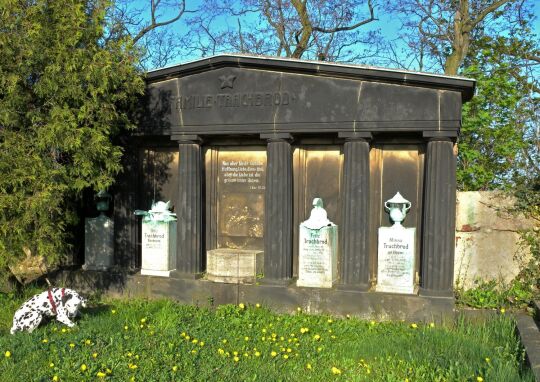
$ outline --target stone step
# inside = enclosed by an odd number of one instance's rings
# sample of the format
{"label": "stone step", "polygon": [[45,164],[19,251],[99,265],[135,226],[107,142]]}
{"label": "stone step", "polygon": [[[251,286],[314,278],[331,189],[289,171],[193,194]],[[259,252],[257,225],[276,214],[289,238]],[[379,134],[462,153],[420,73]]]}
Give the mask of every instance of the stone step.
{"label": "stone step", "polygon": [[[540,382],[540,332],[538,324],[533,317],[524,313],[520,313],[515,316],[518,331],[523,345],[526,352],[526,357],[530,367],[534,374],[537,382]],[[535,317],[540,317],[536,314],[535,312]]]}

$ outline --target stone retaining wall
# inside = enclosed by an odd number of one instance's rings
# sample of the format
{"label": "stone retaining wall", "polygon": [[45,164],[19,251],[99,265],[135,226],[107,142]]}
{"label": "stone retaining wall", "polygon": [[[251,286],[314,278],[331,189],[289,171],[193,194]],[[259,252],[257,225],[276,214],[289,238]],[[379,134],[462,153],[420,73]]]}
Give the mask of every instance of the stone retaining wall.
{"label": "stone retaining wall", "polygon": [[516,276],[520,269],[520,265],[527,261],[530,254],[529,249],[520,244],[519,231],[533,228],[534,224],[523,217],[510,214],[504,211],[512,205],[512,198],[504,197],[500,192],[488,191],[482,192],[458,192],[456,212],[456,230],[454,282],[456,286],[462,286],[468,289],[475,286],[475,279],[489,280],[494,279],[498,281],[509,282]]}

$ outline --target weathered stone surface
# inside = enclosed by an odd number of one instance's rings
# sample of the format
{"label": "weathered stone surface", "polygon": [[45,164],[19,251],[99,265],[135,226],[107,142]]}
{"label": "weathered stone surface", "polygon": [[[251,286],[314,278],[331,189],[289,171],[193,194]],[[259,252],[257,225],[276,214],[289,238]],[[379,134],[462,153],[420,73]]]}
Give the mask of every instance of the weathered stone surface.
{"label": "weathered stone surface", "polygon": [[89,270],[106,270],[114,265],[114,221],[106,216],[106,215],[102,214],[95,218],[88,218],[85,222],[85,263],[82,268]]}
{"label": "weathered stone surface", "polygon": [[207,279],[211,281],[225,283],[252,283],[256,282],[257,276],[263,274],[264,262],[264,255],[263,251],[255,250],[221,248],[207,251]]}
{"label": "weathered stone surface", "polygon": [[530,258],[530,252],[529,248],[521,244],[520,230],[534,228],[534,222],[519,215],[514,215],[505,211],[512,206],[513,200],[497,192],[487,191],[483,192],[460,192],[457,196],[456,221],[456,231],[454,275],[455,284],[466,289],[474,287],[476,280],[495,280],[505,282],[509,282],[518,274],[520,269]]}

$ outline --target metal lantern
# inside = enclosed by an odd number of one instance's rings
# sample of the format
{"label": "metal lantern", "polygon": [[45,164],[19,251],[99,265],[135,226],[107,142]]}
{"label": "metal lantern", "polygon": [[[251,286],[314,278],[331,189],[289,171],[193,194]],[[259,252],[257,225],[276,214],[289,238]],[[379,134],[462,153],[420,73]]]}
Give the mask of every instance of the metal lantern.
{"label": "metal lantern", "polygon": [[407,213],[410,209],[412,205],[410,201],[406,200],[398,191],[395,196],[385,202],[385,209],[389,214],[391,219],[394,223],[394,226],[400,227],[402,222],[405,218]]}
{"label": "metal lantern", "polygon": [[109,210],[110,201],[112,197],[111,195],[104,190],[100,190],[95,196],[96,203],[96,207],[98,211],[103,214],[105,212]]}

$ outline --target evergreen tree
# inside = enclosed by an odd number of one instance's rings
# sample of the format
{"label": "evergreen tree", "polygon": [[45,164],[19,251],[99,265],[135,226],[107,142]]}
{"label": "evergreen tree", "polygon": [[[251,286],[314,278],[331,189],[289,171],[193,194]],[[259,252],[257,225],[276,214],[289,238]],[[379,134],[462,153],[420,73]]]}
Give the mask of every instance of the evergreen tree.
{"label": "evergreen tree", "polygon": [[123,130],[133,128],[127,111],[137,95],[142,93],[144,85],[141,75],[136,68],[138,53],[128,38],[107,39],[106,13],[110,4],[103,0],[69,0],[63,1],[29,0],[24,1],[4,0],[0,4],[0,277],[7,277],[7,265],[17,263],[26,252],[45,258],[50,267],[54,265],[69,251],[69,228],[76,220],[73,203],[85,188],[106,189],[121,169],[120,160],[123,149],[113,143],[113,137]]}

